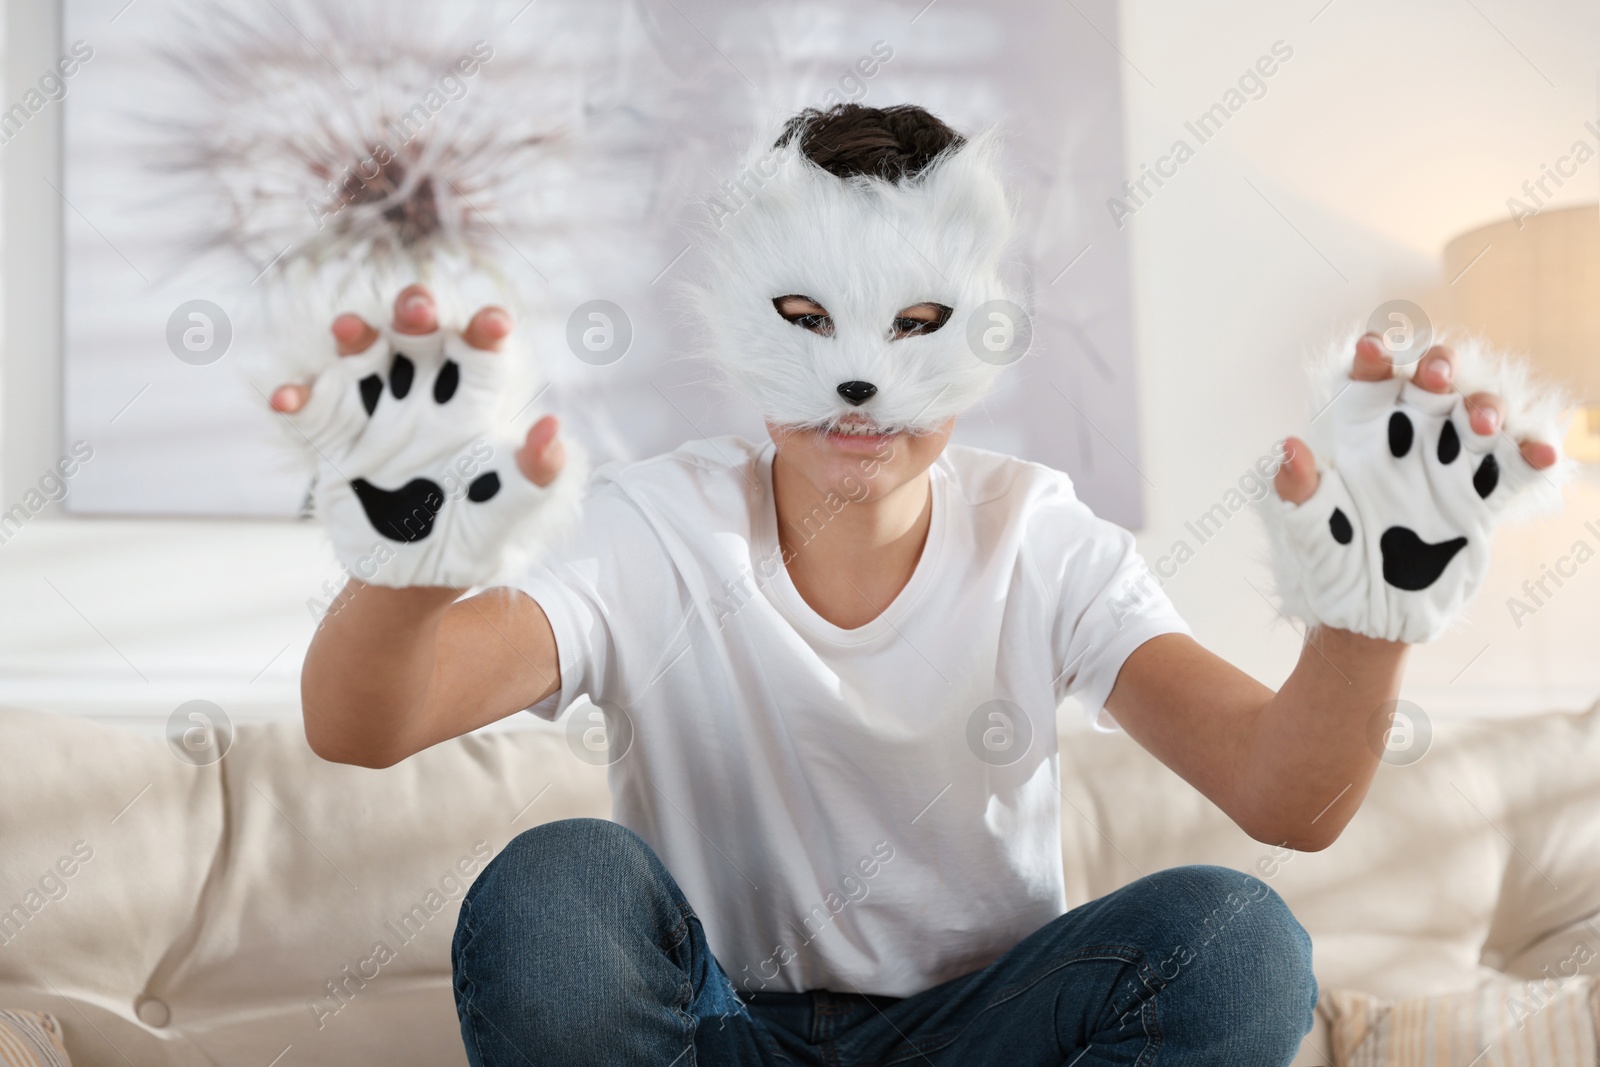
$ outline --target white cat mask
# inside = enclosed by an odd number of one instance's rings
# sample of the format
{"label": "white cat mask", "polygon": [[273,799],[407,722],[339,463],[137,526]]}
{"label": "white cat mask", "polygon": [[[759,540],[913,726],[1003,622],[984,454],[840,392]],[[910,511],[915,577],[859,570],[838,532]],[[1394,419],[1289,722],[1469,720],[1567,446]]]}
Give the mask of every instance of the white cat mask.
{"label": "white cat mask", "polygon": [[[709,356],[768,420],[779,425],[818,428],[832,425],[844,415],[866,416],[882,431],[930,432],[983,397],[1005,361],[981,358],[968,336],[973,314],[991,301],[1014,299],[1001,280],[999,267],[1014,230],[1013,212],[997,166],[998,137],[992,129],[945,151],[915,176],[892,182],[870,177],[839,178],[808,160],[799,149],[800,132],[779,149],[768,138],[751,151],[734,187],[742,196],[721,212],[709,244],[710,276],[690,296],[709,333]],[[774,309],[774,299],[801,294],[825,307],[833,322],[833,335],[825,337],[786,320]],[[902,309],[929,302],[952,309],[942,328],[892,340],[891,323]],[[876,387],[870,398],[854,404],[838,387],[847,383]]]}

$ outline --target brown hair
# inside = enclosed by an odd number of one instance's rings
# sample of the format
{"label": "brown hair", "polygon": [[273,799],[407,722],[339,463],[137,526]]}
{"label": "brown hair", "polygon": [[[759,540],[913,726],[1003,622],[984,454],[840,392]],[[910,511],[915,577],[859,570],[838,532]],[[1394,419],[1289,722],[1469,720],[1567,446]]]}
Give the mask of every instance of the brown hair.
{"label": "brown hair", "polygon": [[773,147],[782,147],[799,137],[799,149],[808,160],[837,177],[868,176],[893,181],[914,178],[942,152],[965,143],[963,138],[941,120],[921,107],[909,105],[876,108],[845,102],[823,111],[810,107],[790,118]]}

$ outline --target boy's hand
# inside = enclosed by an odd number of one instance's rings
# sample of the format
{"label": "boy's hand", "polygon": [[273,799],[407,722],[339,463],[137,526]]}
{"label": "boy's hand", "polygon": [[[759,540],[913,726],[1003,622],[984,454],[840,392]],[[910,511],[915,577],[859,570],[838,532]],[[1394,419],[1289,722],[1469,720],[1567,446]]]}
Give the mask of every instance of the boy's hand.
{"label": "boy's hand", "polygon": [[1331,464],[1320,473],[1309,446],[1293,436],[1285,442],[1286,460],[1274,479],[1279,501],[1267,501],[1267,520],[1273,535],[1280,590],[1292,612],[1318,623],[1392,641],[1419,642],[1437,638],[1480,586],[1488,565],[1490,533],[1505,505],[1560,458],[1552,443],[1529,440],[1512,442],[1503,429],[1520,412],[1509,399],[1484,390],[1462,395],[1456,388],[1459,357],[1448,347],[1435,346],[1424,355],[1411,382],[1401,381],[1376,335],[1359,339],[1348,382],[1331,406],[1335,440]]}
{"label": "boy's hand", "polygon": [[[1410,382],[1401,381],[1376,336],[1361,337],[1343,390],[1320,417],[1334,421],[1333,450],[1319,472],[1310,449],[1299,438],[1288,438],[1285,462],[1275,477],[1276,496],[1262,501],[1285,610],[1319,627],[1308,635],[1297,666],[1276,694],[1183,635],[1165,634],[1148,641],[1128,657],[1105,707],[1133,737],[1222,808],[1259,841],[1305,851],[1328,847],[1355,812],[1379,765],[1382,749],[1373,745],[1372,725],[1397,699],[1409,643],[1428,639],[1442,630],[1483,580],[1492,526],[1519,484],[1543,483],[1560,457],[1550,443],[1510,440],[1505,427],[1540,426],[1534,395],[1515,374],[1501,376],[1502,391],[1472,391],[1469,379],[1485,370],[1472,355],[1437,346],[1425,354]],[[1443,566],[1424,586],[1414,546],[1398,528],[1424,543],[1421,562]]]}
{"label": "boy's hand", "polygon": [[[561,473],[566,457],[565,446],[559,437],[559,423],[555,416],[544,416],[531,427],[516,457],[518,468],[528,480],[541,487],[547,486]],[[395,302],[391,331],[403,334],[427,334],[438,328],[436,307],[430,292],[424,286],[412,285],[398,295]],[[478,309],[460,335],[469,347],[490,352],[499,352],[513,328],[510,317],[502,308],[490,306]],[[353,356],[366,350],[378,339],[379,331],[354,314],[346,313],[334,319],[331,330],[341,357]],[[271,407],[281,413],[291,416],[303,407],[311,395],[312,386],[287,384],[276,389],[271,398]]]}
{"label": "boy's hand", "polygon": [[390,586],[432,585],[459,588],[488,581],[500,570],[505,549],[525,520],[573,497],[577,476],[560,477],[568,459],[553,415],[538,420],[521,443],[494,440],[494,418],[506,367],[497,353],[512,329],[508,314],[495,306],[479,310],[460,334],[440,328],[435,303],[425,288],[414,285],[398,294],[391,326],[378,330],[351,313],[339,316],[332,325],[340,359],[310,385],[283,385],[274,392],[271,403],[319,455],[316,506],[328,524],[342,563],[366,583]]}
{"label": "boy's hand", "polygon": [[[1320,481],[1311,448],[1296,436],[1285,440],[1286,460],[1276,475],[1274,486],[1279,497],[1293,504],[1303,503],[1314,493]],[[1444,346],[1435,346],[1427,352],[1419,363],[1413,383],[1430,392],[1445,393],[1450,391],[1456,360],[1454,351]],[[1393,364],[1376,335],[1368,334],[1359,339],[1351,374],[1354,381],[1386,381],[1394,376]],[[1478,392],[1464,399],[1475,432],[1486,435],[1496,433],[1504,421],[1505,402],[1499,396],[1488,392]],[[1518,443],[1521,454],[1534,469],[1542,470],[1553,466],[1559,457],[1556,447],[1544,442],[1526,440]]]}

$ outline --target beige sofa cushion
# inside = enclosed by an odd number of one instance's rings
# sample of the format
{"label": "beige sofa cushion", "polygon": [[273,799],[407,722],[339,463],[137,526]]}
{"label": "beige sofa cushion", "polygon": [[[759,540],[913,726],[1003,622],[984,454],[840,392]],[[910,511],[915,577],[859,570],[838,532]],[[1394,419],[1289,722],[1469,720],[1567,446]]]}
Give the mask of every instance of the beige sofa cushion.
{"label": "beige sofa cushion", "polygon": [[[449,948],[462,895],[485,863],[519,832],[549,819],[609,814],[604,772],[575,758],[560,736],[550,733],[477,735],[431,749],[383,772],[331,764],[311,754],[297,726],[242,730],[223,766],[223,788],[231,825],[197,915],[202,934],[188,951],[151,976],[145,991],[172,1006],[173,1021],[218,1061],[268,1063],[289,1043],[328,1062],[386,1062],[403,1050],[412,1062],[445,1063],[463,1061],[449,981]],[[379,1056],[372,1040],[390,1034],[396,1046]]]}
{"label": "beige sofa cushion", "polygon": [[[1590,714],[1541,717],[1538,731],[1509,731],[1494,744],[1490,784],[1506,810],[1504,820],[1496,825],[1515,845],[1515,853],[1507,866],[1486,946],[1486,959],[1516,975],[1536,978],[1547,961],[1558,963],[1570,955],[1574,942],[1569,936],[1550,942],[1548,931],[1572,932],[1581,923],[1600,915],[1600,708]],[[1600,960],[1599,926],[1586,934],[1594,956]],[[1600,976],[1600,963],[1586,963],[1583,973]]]}
{"label": "beige sofa cushion", "polygon": [[1314,937],[1318,977],[1324,986],[1357,989],[1392,998],[1459,991],[1500,973],[1483,962],[1503,963],[1550,932],[1600,910],[1600,710],[1580,715],[1555,714],[1516,720],[1435,723],[1432,749],[1415,765],[1382,767],[1364,805],[1336,844],[1319,854],[1288,853],[1253,841],[1199,795],[1125,736],[1070,728],[1063,734],[1064,856],[1074,903],[1103,894],[1151,870],[1182,863],[1219,863],[1256,874],[1279,891]]}
{"label": "beige sofa cushion", "polygon": [[[21,899],[31,881],[80,836],[95,853],[0,954],[0,1006],[52,1011],[62,1022],[77,1065],[271,1063],[292,1048],[294,1064],[464,1064],[450,987],[448,949],[462,892],[485,860],[523,829],[551,819],[610,812],[603,770],[578,761],[555,732],[482,734],[450,742],[382,772],[325,763],[309,751],[298,722],[240,727],[223,762],[200,769],[178,759],[163,743],[65,717],[0,710],[0,735],[9,740],[0,757],[0,811],[6,812],[6,863],[0,866],[0,900]],[[394,957],[377,964],[372,949],[386,940]],[[140,798],[112,824],[107,822],[136,794]]]}
{"label": "beige sofa cushion", "polygon": [[1538,990],[1521,983],[1491,982],[1469,992],[1391,1001],[1363,993],[1335,990],[1324,995],[1323,1007],[1330,1020],[1333,1067],[1575,1067],[1600,1063],[1600,990],[1586,977]]}
{"label": "beige sofa cushion", "polygon": [[75,719],[0,709],[0,811],[3,815],[3,861],[0,865],[0,905],[13,920],[0,926],[0,1006],[51,1011],[64,1025],[76,1063],[122,1062],[118,1047],[131,1057],[154,1059],[163,1042],[146,1035],[133,1019],[133,1001],[148,975],[184,952],[196,929],[197,907],[223,835],[223,807],[219,767],[197,767],[178,759],[165,745]]}

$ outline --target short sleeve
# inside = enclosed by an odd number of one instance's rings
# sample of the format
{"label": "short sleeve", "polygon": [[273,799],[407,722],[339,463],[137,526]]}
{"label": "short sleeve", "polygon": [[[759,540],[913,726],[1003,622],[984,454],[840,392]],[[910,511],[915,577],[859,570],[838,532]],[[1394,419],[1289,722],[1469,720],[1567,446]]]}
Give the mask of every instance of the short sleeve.
{"label": "short sleeve", "polygon": [[687,606],[676,570],[658,535],[634,503],[619,492],[600,489],[585,501],[580,521],[541,555],[512,586],[525,592],[541,607],[554,632],[560,672],[560,689],[529,710],[542,718],[556,720],[581,696],[627,705],[641,650],[664,647],[675,627],[680,628]]}
{"label": "short sleeve", "polygon": [[1057,548],[1045,555],[1053,565],[1059,594],[1053,624],[1053,653],[1060,678],[1057,697],[1073,696],[1080,700],[1091,723],[1100,729],[1116,729],[1103,707],[1131,653],[1151,638],[1170,633],[1190,634],[1189,629],[1138,552],[1131,532],[1097,517],[1077,499],[1058,505],[1057,521],[1049,522]]}

